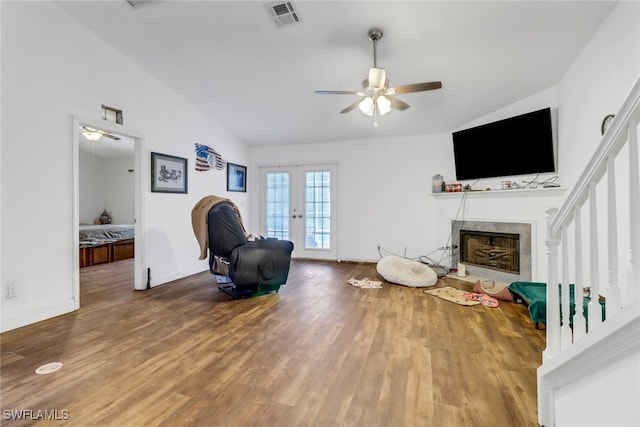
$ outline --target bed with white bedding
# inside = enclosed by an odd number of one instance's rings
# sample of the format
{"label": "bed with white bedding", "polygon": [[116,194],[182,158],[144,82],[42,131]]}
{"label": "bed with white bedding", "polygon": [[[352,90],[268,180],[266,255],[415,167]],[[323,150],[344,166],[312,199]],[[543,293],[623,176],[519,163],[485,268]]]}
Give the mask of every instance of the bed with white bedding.
{"label": "bed with white bedding", "polygon": [[90,245],[111,243],[124,240],[133,239],[135,234],[134,225],[124,224],[119,225],[111,224],[103,224],[99,225],[80,225],[79,230],[79,237],[80,245]]}
{"label": "bed with white bedding", "polygon": [[111,224],[91,225],[81,224],[79,228],[80,267],[84,267],[126,259],[134,257],[134,246],[135,228],[133,224]]}

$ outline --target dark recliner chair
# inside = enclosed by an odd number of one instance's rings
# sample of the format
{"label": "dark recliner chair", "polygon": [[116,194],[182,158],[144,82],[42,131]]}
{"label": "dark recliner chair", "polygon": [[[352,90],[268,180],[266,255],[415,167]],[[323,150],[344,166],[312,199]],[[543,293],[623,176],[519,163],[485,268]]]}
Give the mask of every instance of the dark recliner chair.
{"label": "dark recliner chair", "polygon": [[280,290],[280,286],[286,283],[290,266],[293,243],[285,240],[267,239],[248,240],[241,218],[233,205],[227,202],[219,202],[208,211],[208,227],[209,263],[211,273],[221,276],[228,276],[232,281],[218,288],[234,298],[243,298]]}

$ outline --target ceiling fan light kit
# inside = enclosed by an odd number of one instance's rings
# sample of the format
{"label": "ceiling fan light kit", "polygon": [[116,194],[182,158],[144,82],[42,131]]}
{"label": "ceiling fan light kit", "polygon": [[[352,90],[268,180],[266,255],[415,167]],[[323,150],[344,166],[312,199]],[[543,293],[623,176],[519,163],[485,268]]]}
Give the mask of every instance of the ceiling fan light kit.
{"label": "ceiling fan light kit", "polygon": [[82,134],[87,140],[92,141],[97,141],[103,136],[98,132],[91,131],[85,130],[87,131],[83,131]]}
{"label": "ceiling fan light kit", "polygon": [[439,81],[409,84],[395,87],[389,87],[389,81],[386,77],[386,69],[377,67],[377,42],[382,38],[383,34],[382,30],[377,28],[373,28],[368,31],[368,36],[373,45],[373,67],[369,69],[368,77],[362,84],[364,90],[360,91],[315,91],[316,94],[325,94],[356,95],[364,98],[352,104],[343,109],[340,113],[346,113],[351,111],[357,107],[365,115],[374,117],[373,127],[378,127],[377,117],[384,115],[394,109],[399,111],[403,111],[410,107],[408,104],[394,97],[394,95],[440,89],[443,84]]}
{"label": "ceiling fan light kit", "polygon": [[369,69],[368,85],[367,86],[373,89],[383,89],[385,85],[386,79],[386,73],[384,69],[380,68],[374,68]]}
{"label": "ceiling fan light kit", "polygon": [[391,111],[391,103],[385,96],[381,95],[374,98],[372,97],[365,97],[358,105],[361,112],[368,116],[373,116],[376,112],[381,116],[386,114]]}
{"label": "ceiling fan light kit", "polygon": [[83,125],[84,126],[80,126],[81,130],[81,134],[88,140],[94,142],[99,140],[103,137],[109,138],[118,142],[121,138],[120,137],[111,133],[107,131]]}

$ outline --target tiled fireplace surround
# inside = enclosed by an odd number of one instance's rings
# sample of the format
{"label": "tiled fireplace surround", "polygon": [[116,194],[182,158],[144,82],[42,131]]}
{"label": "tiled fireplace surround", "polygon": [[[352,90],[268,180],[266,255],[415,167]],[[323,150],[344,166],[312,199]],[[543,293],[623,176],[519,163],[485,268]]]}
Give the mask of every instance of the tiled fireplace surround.
{"label": "tiled fireplace surround", "polygon": [[519,274],[491,269],[473,265],[465,264],[466,274],[480,278],[508,283],[516,281],[531,281],[532,273],[532,223],[524,222],[517,222],[478,220],[452,220],[452,240],[453,244],[456,248],[452,250],[452,266],[456,266],[460,258],[460,230],[465,230],[496,233],[519,234],[520,269]]}

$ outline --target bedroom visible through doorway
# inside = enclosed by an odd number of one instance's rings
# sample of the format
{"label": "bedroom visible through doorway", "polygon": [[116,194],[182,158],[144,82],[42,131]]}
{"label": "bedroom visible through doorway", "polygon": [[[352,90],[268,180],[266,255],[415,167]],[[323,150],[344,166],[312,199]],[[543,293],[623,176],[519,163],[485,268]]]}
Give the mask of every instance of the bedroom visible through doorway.
{"label": "bedroom visible through doorway", "polygon": [[92,128],[90,132],[80,126],[79,153],[79,232],[80,268],[117,261],[134,257],[134,231],[135,221],[134,206],[135,140],[130,137]]}
{"label": "bedroom visible through doorway", "polygon": [[[141,137],[135,133],[110,122],[98,122],[74,118],[74,237],[74,287],[74,300],[78,309],[80,305],[79,285],[82,269],[97,266],[106,266],[111,263],[138,257],[140,253],[139,234],[141,216],[138,196],[141,192],[140,166]],[[141,260],[134,259],[134,268],[131,274],[131,288],[142,289]]]}

